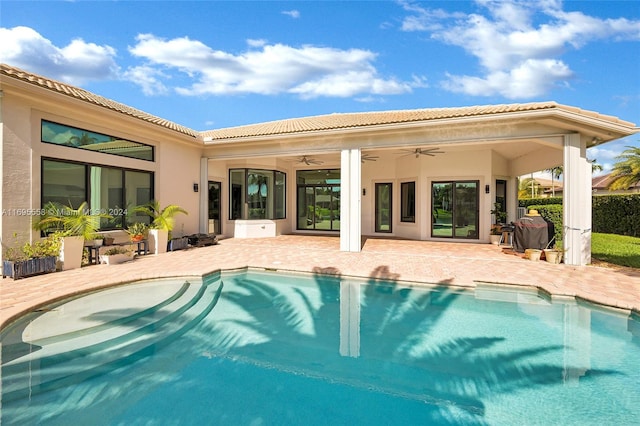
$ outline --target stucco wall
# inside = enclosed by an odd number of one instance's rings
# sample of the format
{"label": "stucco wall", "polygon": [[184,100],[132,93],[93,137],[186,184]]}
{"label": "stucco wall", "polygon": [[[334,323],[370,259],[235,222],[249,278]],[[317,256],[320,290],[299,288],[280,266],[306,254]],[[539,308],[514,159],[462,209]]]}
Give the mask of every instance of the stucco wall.
{"label": "stucco wall", "polygon": [[[32,180],[31,143],[30,109],[26,104],[5,94],[1,99],[2,105],[2,219],[1,233],[3,248],[3,252],[7,245],[18,245],[30,240],[32,232],[31,227],[32,211],[34,207],[31,201],[33,184]],[[18,235],[14,239],[14,234]]]}
{"label": "stucco wall", "polygon": [[[0,231],[4,247],[38,238],[39,234],[32,230],[32,221],[36,220],[37,210],[41,208],[41,163],[42,157],[99,165],[153,172],[155,179],[155,196],[163,205],[176,203],[190,212],[188,216],[180,215],[176,217],[178,235],[183,232],[189,234],[197,232],[199,199],[197,193],[193,192],[193,183],[199,180],[199,161],[203,148],[188,137],[120,114],[94,110],[85,104],[60,102],[52,103],[42,99],[13,96],[10,90],[5,90],[2,99],[2,201],[3,215]],[[40,142],[42,119],[156,146],[156,161],[153,162]],[[14,232],[19,235],[18,242],[13,237]]]}

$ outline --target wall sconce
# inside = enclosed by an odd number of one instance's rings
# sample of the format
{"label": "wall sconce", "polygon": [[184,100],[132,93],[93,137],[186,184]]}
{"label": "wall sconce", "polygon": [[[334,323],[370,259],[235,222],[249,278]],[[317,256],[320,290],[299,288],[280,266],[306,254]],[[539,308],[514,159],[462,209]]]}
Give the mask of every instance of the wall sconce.
{"label": "wall sconce", "polygon": [[489,194],[490,192],[490,185],[488,184],[486,185],[485,186],[485,193]]}
{"label": "wall sconce", "polygon": [[198,183],[194,183],[193,186],[193,191],[197,193],[198,191],[199,193],[199,185]]}
{"label": "wall sconce", "polygon": [[364,187],[362,190],[362,195],[365,196],[366,196],[366,190]]}

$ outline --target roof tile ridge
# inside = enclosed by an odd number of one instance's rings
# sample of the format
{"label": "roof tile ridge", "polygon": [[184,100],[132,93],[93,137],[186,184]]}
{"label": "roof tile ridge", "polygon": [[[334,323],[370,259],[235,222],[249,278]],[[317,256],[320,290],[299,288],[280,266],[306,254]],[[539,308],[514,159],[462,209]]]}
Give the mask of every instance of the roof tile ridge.
{"label": "roof tile ridge", "polygon": [[196,138],[200,136],[200,132],[163,118],[154,115],[79,87],[33,73],[10,65],[5,63],[0,63],[0,73],[12,78],[24,81],[80,100],[89,103],[132,117]]}

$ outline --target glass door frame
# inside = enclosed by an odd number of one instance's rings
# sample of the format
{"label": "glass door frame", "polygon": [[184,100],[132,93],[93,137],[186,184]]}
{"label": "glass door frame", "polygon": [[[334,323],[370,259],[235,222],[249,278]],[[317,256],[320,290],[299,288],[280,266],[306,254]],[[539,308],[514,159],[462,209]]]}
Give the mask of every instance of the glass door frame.
{"label": "glass door frame", "polygon": [[[221,221],[222,203],[222,182],[209,180],[207,190],[207,232],[211,233],[209,229],[209,220],[214,220],[214,226],[213,233],[216,235],[221,235],[222,233]],[[217,205],[217,217],[211,217],[216,215],[212,210],[211,190],[216,184],[218,188]]]}
{"label": "glass door frame", "polygon": [[[375,216],[374,232],[379,233],[393,233],[393,182],[376,182],[374,185],[375,201],[375,205],[374,218]],[[389,229],[382,228],[387,225]],[[388,188],[385,195],[385,188]]]}

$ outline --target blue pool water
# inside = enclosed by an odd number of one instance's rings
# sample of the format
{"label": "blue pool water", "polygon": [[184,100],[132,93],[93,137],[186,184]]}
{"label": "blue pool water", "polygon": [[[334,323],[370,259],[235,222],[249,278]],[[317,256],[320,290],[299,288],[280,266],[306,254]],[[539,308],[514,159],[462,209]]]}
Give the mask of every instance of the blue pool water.
{"label": "blue pool water", "polygon": [[640,418],[640,320],[635,316],[568,301],[554,303],[532,291],[489,286],[463,291],[442,286],[410,287],[390,282],[370,282],[326,276],[287,275],[264,272],[237,272],[198,278],[165,279],[132,284],[61,302],[24,317],[2,332],[2,425],[104,425],[342,425],[368,424],[401,425],[462,424],[468,425],[633,424]]}

